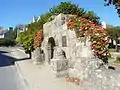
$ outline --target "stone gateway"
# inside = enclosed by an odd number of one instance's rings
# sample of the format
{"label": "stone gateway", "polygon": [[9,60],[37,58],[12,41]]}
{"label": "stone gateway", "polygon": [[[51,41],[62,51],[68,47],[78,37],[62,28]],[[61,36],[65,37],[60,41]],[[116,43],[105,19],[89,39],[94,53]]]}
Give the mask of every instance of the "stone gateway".
{"label": "stone gateway", "polygon": [[103,62],[103,61],[99,59],[92,54],[92,51],[90,46],[89,37],[83,36],[85,37],[77,38],[75,31],[69,30],[68,31],[67,25],[69,16],[70,17],[74,15],[68,15],[60,14],[54,18],[55,19],[50,22],[48,22],[44,24],[43,29],[44,39],[42,43],[41,50],[43,50],[44,54],[44,59],[46,60],[41,60],[45,63],[51,66],[57,77],[58,76],[65,76],[76,77],[82,80],[81,87],[81,89],[79,90],[120,90],[120,73],[117,72],[117,70],[114,70],[106,69],[105,66],[100,67],[100,66]]}

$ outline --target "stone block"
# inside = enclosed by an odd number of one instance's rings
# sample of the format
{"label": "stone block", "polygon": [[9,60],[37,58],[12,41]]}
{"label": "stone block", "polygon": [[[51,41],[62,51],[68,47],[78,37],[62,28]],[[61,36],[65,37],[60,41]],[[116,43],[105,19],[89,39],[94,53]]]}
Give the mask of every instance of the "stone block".
{"label": "stone block", "polygon": [[66,59],[61,60],[59,59],[51,59],[51,66],[54,72],[55,70],[56,72],[59,71],[67,70],[68,68],[68,60]]}
{"label": "stone block", "polygon": [[58,77],[68,77],[68,70],[65,70],[56,72],[54,70],[54,72],[57,78]]}

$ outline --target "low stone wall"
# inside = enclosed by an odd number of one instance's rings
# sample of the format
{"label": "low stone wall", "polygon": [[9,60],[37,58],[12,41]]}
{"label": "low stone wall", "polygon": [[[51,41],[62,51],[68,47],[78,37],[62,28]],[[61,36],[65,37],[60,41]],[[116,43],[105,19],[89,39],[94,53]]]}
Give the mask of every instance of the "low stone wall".
{"label": "low stone wall", "polygon": [[101,68],[103,69],[95,70],[89,74],[89,76],[85,79],[84,80],[82,84],[81,85],[81,90],[88,90],[89,87],[89,90],[120,90],[120,73],[118,73],[118,72],[114,70],[105,69]]}
{"label": "low stone wall", "polygon": [[78,62],[77,60],[74,64],[73,68],[70,68],[69,71],[69,76],[72,77],[76,77],[80,79],[81,83],[81,90],[120,90],[120,71],[114,70],[114,68],[108,69],[104,66],[104,65],[100,67],[98,66],[102,65],[102,60],[95,58],[80,58]]}

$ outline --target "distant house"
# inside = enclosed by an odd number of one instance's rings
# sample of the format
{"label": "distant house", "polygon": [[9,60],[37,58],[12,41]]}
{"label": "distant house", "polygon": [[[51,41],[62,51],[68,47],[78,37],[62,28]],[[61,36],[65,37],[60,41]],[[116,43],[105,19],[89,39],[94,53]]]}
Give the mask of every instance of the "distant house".
{"label": "distant house", "polygon": [[4,38],[4,34],[1,30],[0,33],[0,38]]}
{"label": "distant house", "polygon": [[5,36],[6,32],[1,26],[0,28],[0,38],[5,38],[6,34]]}
{"label": "distant house", "polygon": [[22,24],[18,24],[20,25],[17,25],[17,37],[21,32],[25,32],[23,31],[27,30],[26,26]]}
{"label": "distant house", "polygon": [[12,27],[8,27],[8,30],[12,30],[13,32],[14,28]]}
{"label": "distant house", "polygon": [[104,21],[101,22],[102,26],[102,27],[106,29],[106,22]]}

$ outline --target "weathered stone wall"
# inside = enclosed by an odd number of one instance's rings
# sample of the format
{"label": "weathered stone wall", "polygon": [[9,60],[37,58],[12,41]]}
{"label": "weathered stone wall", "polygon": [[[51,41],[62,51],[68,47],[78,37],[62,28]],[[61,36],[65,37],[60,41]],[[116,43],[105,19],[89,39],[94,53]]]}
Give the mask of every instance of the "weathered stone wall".
{"label": "weathered stone wall", "polygon": [[[67,59],[70,61],[70,68],[74,62],[74,60],[75,62],[77,58],[78,59],[82,57],[92,57],[92,52],[90,46],[89,38],[86,38],[86,40],[82,39],[86,37],[81,37],[79,40],[77,39],[75,31],[69,30],[68,31],[67,25],[67,21],[70,15],[67,15],[61,14],[59,15],[52,21],[45,24],[44,25],[43,31],[44,35],[44,39],[42,45],[41,49],[42,48],[44,50],[45,54],[45,59],[47,60],[45,60],[47,63],[48,59],[48,41],[50,37],[53,37],[56,46],[59,47],[65,52],[66,58]],[[63,36],[67,37],[66,38],[66,46],[64,47],[61,45],[63,44],[62,39]],[[86,46],[85,44],[86,41]]]}
{"label": "weathered stone wall", "polygon": [[[66,58],[70,60],[72,58],[74,58],[74,56],[72,52],[74,51],[74,47],[76,46],[76,42],[77,40],[75,32],[67,29],[67,22],[66,22],[68,18],[69,15],[59,14],[61,15],[59,15],[52,21],[45,24],[44,25],[44,32],[43,30],[44,36],[44,40],[42,44],[42,47],[45,52],[46,56],[45,56],[47,60],[48,56],[47,58],[47,53],[48,39],[51,37],[53,37],[55,41],[55,44],[63,49],[64,52],[65,50]],[[62,36],[65,36],[66,38],[66,47],[62,47]]]}
{"label": "weathered stone wall", "polygon": [[[65,66],[61,66],[66,64],[66,60],[70,61],[69,62],[68,66],[67,71],[70,77],[77,77],[82,81],[81,86],[81,90],[120,90],[120,73],[115,70],[111,70],[104,68],[104,64],[101,69],[99,66],[103,64],[102,60],[99,59],[95,57],[92,53],[91,47],[90,46],[89,37],[82,37],[78,39],[77,38],[75,32],[67,29],[67,22],[69,15],[60,14],[52,21],[45,24],[44,25],[43,31],[44,35],[44,40],[43,40],[41,48],[44,50],[45,57],[45,61],[48,62],[49,62],[49,58],[48,58],[50,53],[48,51],[48,47],[50,47],[49,40],[51,37],[54,39],[55,45],[54,47],[58,47],[62,49],[65,53],[66,58],[64,59],[55,58],[51,59],[53,64],[57,66],[53,67],[56,70],[60,68],[62,68]],[[66,36],[66,45],[65,42],[63,39],[63,35],[64,37],[65,35],[64,40]],[[63,44],[64,42],[64,46],[63,48]],[[65,63],[64,61],[65,59]]]}

